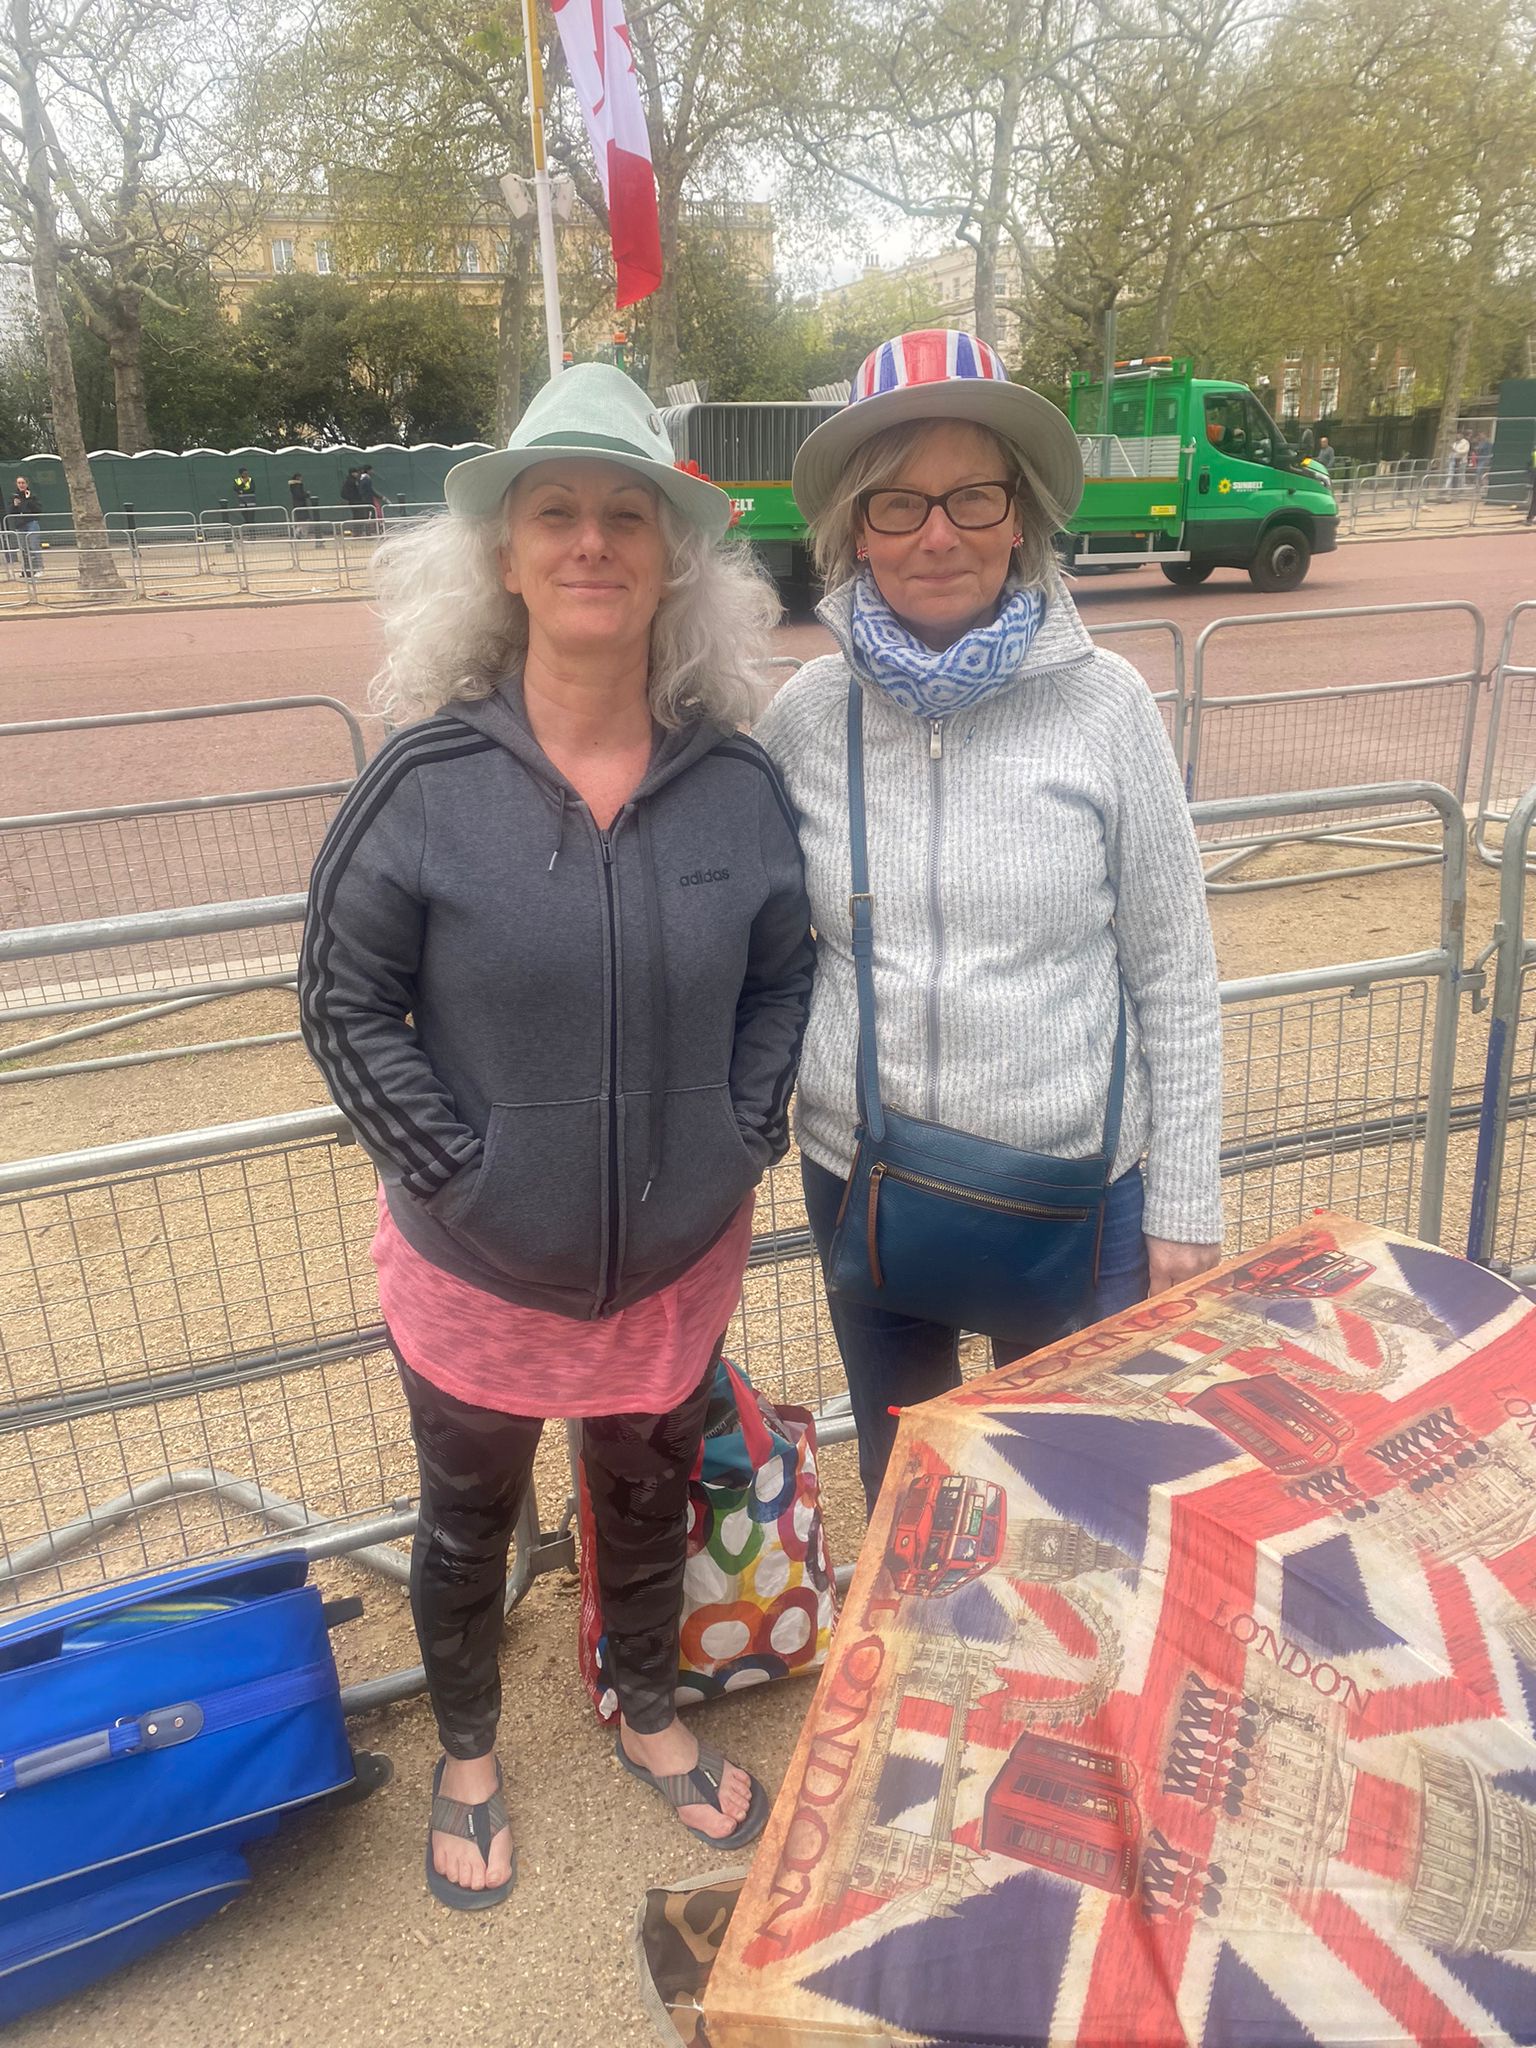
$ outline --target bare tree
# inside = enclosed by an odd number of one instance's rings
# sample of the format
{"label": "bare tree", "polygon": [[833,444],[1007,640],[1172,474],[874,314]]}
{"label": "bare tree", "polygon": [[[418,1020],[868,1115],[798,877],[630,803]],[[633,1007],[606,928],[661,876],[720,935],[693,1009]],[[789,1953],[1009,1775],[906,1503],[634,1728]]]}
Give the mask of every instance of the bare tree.
{"label": "bare tree", "polygon": [[54,163],[42,79],[69,25],[40,20],[33,0],[6,0],[6,38],[0,49],[0,85],[9,104],[0,113],[0,191],[24,238],[48,372],[55,440],[66,480],[77,544],[77,576],[83,588],[105,592],[124,588],[113,559],[82,432],[61,278],[63,256]]}

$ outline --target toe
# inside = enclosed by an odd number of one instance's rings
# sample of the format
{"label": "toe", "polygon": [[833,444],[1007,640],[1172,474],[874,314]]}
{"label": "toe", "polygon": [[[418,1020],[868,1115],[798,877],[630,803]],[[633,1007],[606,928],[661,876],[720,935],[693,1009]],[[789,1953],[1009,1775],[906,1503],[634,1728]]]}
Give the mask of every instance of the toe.
{"label": "toe", "polygon": [[746,1773],[737,1767],[731,1765],[724,1774],[721,1790],[721,1803],[723,1808],[738,1824],[745,1816],[751,1804],[750,1781]]}

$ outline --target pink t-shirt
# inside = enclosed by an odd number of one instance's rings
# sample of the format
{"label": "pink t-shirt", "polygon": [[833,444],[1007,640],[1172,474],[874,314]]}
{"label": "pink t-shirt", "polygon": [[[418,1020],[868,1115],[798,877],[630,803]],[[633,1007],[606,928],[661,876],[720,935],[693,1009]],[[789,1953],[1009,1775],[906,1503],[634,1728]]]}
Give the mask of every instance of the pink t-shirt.
{"label": "pink t-shirt", "polygon": [[393,1222],[380,1189],[379,1224],[372,1246],[383,1315],[402,1358],[420,1377],[466,1403],[515,1415],[555,1417],[666,1413],[692,1392],[738,1305],[751,1241],[755,1195],[748,1196],[723,1234],[705,1254],[667,1287],[602,1320],[578,1320],[505,1301],[431,1264],[410,1246]]}

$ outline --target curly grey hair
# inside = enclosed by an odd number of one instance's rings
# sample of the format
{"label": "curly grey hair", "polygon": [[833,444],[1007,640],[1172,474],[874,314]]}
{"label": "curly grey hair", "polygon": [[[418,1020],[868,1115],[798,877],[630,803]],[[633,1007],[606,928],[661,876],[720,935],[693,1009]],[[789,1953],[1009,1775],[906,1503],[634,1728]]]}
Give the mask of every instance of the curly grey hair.
{"label": "curly grey hair", "polygon": [[[891,426],[854,449],[833,495],[812,527],[815,568],[829,590],[856,574],[861,522],[857,501],[864,491],[893,485],[908,460],[929,434],[951,424],[948,420],[924,419]],[[986,429],[976,428],[996,445],[1001,466],[1016,486],[1015,512],[1022,541],[1013,573],[1024,586],[1054,587],[1059,575],[1052,538],[1065,523],[1065,515],[1046,492],[1026,454],[1018,445]]]}
{"label": "curly grey hair", "polygon": [[[385,658],[369,687],[369,706],[393,726],[428,717],[452,702],[485,699],[520,660],[527,647],[528,615],[523,601],[505,589],[497,551],[507,536],[506,500],[496,514],[478,519],[443,512],[413,524],[382,544],[373,557],[373,584],[385,640]],[[750,723],[765,693],[758,662],[781,609],[775,588],[745,546],[708,540],[657,494],[659,518],[668,557],[663,593],[652,628],[649,690],[653,715],[664,728],[702,719],[731,730]]]}

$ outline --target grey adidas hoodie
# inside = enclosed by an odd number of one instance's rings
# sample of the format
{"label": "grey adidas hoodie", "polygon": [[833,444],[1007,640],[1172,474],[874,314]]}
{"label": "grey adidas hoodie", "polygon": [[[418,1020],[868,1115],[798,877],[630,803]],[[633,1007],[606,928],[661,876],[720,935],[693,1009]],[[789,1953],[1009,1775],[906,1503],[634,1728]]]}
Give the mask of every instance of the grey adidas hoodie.
{"label": "grey adidas hoodie", "polygon": [[1127,994],[1129,1058],[1117,1174],[1145,1158],[1147,1233],[1197,1244],[1220,1241],[1221,1028],[1217,973],[1198,853],[1177,765],[1147,685],[1130,663],[1094,645],[1065,589],[1052,588],[1040,628],[1013,683],[969,710],[932,722],[905,712],[859,670],[851,639],[852,584],[828,594],[819,611],[842,651],[806,664],[779,692],[754,730],[782,774],[799,821],[819,951],[816,989],[800,1078],[796,1129],[805,1154],[843,1176],[854,1158],[857,1006],[851,950],[846,714],[850,678],[864,689],[866,786],[882,1094],[896,1110],[1031,1150],[1083,1158],[1101,1144],[1121,977]]}
{"label": "grey adidas hoodie", "polygon": [[378,1168],[397,1228],[428,1261],[505,1299],[582,1319],[608,1314],[670,1283],[720,1235],[748,1191],[788,1146],[787,1112],[814,967],[808,908],[793,820],[775,769],[753,740],[700,724],[660,735],[644,779],[606,834],[532,737],[515,679],[482,702],[462,704],[393,736],[368,766],[333,821],[314,867],[299,979],[302,1032],[337,1101]]}

